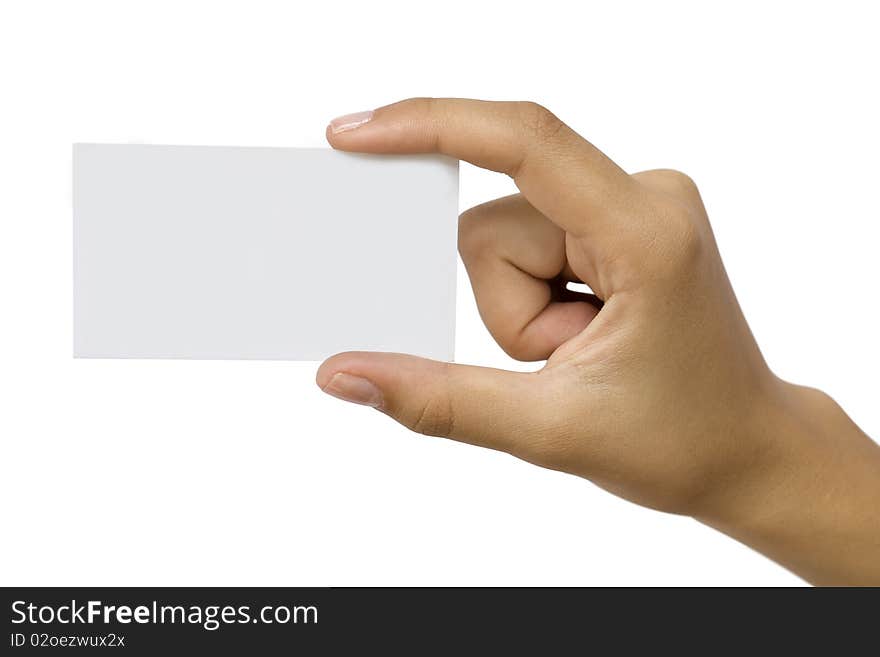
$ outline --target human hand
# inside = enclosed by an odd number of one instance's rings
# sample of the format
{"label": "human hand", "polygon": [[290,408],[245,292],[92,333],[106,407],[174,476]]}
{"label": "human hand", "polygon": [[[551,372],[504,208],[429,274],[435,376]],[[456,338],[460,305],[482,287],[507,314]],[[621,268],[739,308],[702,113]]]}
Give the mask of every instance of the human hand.
{"label": "human hand", "polygon": [[[431,361],[406,355],[357,352],[339,354],[322,363],[316,382],[327,393],[377,408],[415,431],[502,450],[536,464],[582,476],[619,496],[649,507],[694,516],[748,542],[806,576],[824,582],[822,557],[789,556],[786,551],[798,538],[773,536],[772,520],[788,516],[805,485],[792,471],[813,467],[830,457],[820,438],[805,437],[800,425],[824,425],[851,454],[876,455],[868,441],[823,394],[786,383],[771,374],[750,332],[724,270],[698,189],[686,175],[667,169],[628,174],[543,107],[530,103],[498,103],[451,99],[412,99],[331,123],[326,136],[335,149],[379,153],[440,152],[513,177],[521,193],[472,208],[459,219],[459,246],[484,323],[501,347],[515,359],[548,361],[539,372],[519,373]],[[595,297],[566,290],[567,281],[587,283]],[[876,544],[872,533],[865,549]]]}

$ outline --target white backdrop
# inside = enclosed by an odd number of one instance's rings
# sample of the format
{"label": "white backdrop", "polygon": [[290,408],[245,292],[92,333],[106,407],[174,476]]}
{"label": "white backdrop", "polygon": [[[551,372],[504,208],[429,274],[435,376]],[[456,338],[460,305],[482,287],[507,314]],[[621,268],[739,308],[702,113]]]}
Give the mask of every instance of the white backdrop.
{"label": "white backdrop", "polygon": [[[0,6],[0,583],[6,585],[367,585],[371,584],[790,585],[800,581],[754,552],[690,520],[640,509],[573,477],[538,469],[502,454],[410,434],[381,414],[326,398],[314,384],[314,363],[243,362],[79,361],[72,360],[70,162],[72,141],[314,146],[323,144],[324,126],[331,117],[417,95],[536,100],[546,105],[630,171],[658,167],[683,168],[699,182],[741,304],[771,365],[781,376],[829,390],[871,436],[880,436],[876,373],[880,366],[877,249],[880,217],[877,71],[880,49],[868,4],[738,3],[725,11],[710,3],[403,2],[125,2],[7,1]],[[460,267],[456,358],[461,362],[519,368],[496,347],[479,320],[464,271]],[[514,190],[509,179],[464,165],[461,176],[461,209]]]}

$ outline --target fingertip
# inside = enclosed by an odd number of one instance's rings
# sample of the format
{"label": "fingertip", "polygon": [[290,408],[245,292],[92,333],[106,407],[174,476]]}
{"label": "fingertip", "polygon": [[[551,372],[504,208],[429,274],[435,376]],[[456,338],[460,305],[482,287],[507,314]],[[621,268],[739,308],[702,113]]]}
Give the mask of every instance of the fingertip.
{"label": "fingertip", "polygon": [[351,132],[345,131],[338,131],[334,129],[332,123],[326,127],[325,134],[326,140],[332,149],[347,152],[370,152],[370,149],[363,143],[363,139],[360,139]]}
{"label": "fingertip", "polygon": [[322,362],[317,371],[315,376],[316,384],[323,390],[334,376],[344,370],[343,364],[343,360],[347,353],[341,353],[331,356]]}
{"label": "fingertip", "polygon": [[380,370],[386,355],[378,352],[349,351],[336,354],[326,359],[319,367],[316,373],[316,382],[318,386],[324,389],[336,374],[343,373],[359,376],[367,376],[372,377],[376,369]]}
{"label": "fingertip", "polygon": [[328,143],[331,147],[335,148],[333,141],[333,134],[332,129],[329,122],[325,129],[325,138]]}
{"label": "fingertip", "polygon": [[316,372],[315,379],[316,385],[323,390],[326,386],[333,374],[329,372],[326,367],[326,361],[321,364]]}
{"label": "fingertip", "polygon": [[330,144],[335,147],[335,137],[342,134],[348,133],[362,127],[372,121],[374,114],[374,110],[367,110],[348,114],[337,117],[331,120],[326,129],[325,136]]}

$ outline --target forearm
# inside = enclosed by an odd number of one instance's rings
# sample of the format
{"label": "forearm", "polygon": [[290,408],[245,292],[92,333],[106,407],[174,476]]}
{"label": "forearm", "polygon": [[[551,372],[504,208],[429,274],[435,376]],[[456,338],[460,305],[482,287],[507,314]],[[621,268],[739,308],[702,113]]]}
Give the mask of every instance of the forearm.
{"label": "forearm", "polygon": [[757,424],[761,431],[774,432],[772,443],[779,447],[769,450],[765,462],[756,464],[754,472],[727,502],[699,519],[748,545],[812,583],[819,585],[880,585],[880,447],[861,431],[833,400],[821,392],[780,382],[778,393]]}

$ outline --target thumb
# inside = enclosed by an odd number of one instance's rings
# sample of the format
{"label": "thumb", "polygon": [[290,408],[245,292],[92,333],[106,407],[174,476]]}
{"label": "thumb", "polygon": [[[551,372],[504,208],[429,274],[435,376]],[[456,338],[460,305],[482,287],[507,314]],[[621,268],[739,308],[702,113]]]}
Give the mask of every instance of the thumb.
{"label": "thumb", "polygon": [[344,400],[377,408],[414,431],[429,435],[447,437],[478,445],[515,453],[537,418],[530,417],[535,400],[535,382],[530,374],[440,362],[402,354],[366,352],[347,352],[330,357],[319,368],[315,379],[323,391]]}

